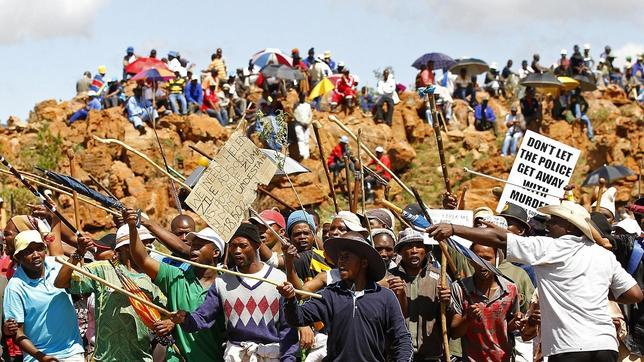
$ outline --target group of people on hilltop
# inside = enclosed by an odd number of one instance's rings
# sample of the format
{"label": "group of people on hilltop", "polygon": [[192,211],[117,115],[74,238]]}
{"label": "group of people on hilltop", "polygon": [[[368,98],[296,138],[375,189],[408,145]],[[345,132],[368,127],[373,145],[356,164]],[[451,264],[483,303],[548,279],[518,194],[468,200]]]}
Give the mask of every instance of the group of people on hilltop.
{"label": "group of people on hilltop", "polygon": [[[135,53],[133,47],[128,47],[123,58],[123,72],[121,81],[115,77],[108,79],[106,66],[101,66],[93,77],[88,70],[76,84],[77,95],[87,97],[86,105],[74,113],[69,120],[70,124],[87,118],[90,111],[122,106],[129,120],[140,133],[145,134],[145,123],[158,116],[159,112],[183,115],[195,113],[207,114],[225,126],[233,123],[245,115],[252,120],[255,114],[265,104],[273,106],[274,99],[283,104],[290,90],[296,91],[300,100],[292,109],[304,102],[309,103],[308,95],[318,83],[333,75],[338,77],[334,89],[328,94],[322,94],[310,100],[312,108],[320,110],[326,100],[332,112],[341,107],[348,114],[359,106],[363,114],[372,114],[375,120],[391,126],[395,104],[399,102],[398,94],[403,88],[396,82],[390,69],[386,69],[379,80],[374,94],[365,85],[358,89],[359,80],[342,61],[336,62],[326,50],[322,56],[316,56],[314,48],[309,49],[307,57],[301,58],[298,48],[292,49],[292,68],[302,74],[297,80],[286,80],[266,75],[252,63],[247,67],[231,72],[220,47],[212,54],[209,66],[199,72],[196,66],[176,51],[170,51],[161,61],[175,74],[174,78],[164,82],[138,81],[130,96],[126,96],[125,86],[133,74],[128,73],[126,67],[141,57]],[[259,104],[252,104],[250,97],[252,86],[263,90]],[[157,53],[154,48],[147,57],[157,59]],[[292,135],[303,143],[299,135]]]}
{"label": "group of people on hilltop", "polygon": [[[531,63],[524,59],[518,72],[512,69],[513,61],[509,60],[500,72],[497,63],[492,63],[485,74],[483,85],[478,85],[476,76],[470,76],[465,68],[461,68],[460,73],[456,75],[444,69],[442,79],[438,80],[433,71],[434,63],[430,62],[422,66],[416,78],[416,88],[438,85],[441,91],[435,95],[437,111],[448,123],[452,117],[453,99],[461,99],[467,102],[473,114],[475,128],[480,131],[492,130],[497,135],[497,116],[492,108],[488,106],[490,97],[498,98],[502,96],[507,100],[518,100],[511,107],[511,113],[506,115],[504,121],[507,129],[501,152],[503,156],[514,155],[522,137],[526,130],[540,132],[543,112],[549,112],[553,118],[559,120],[563,119],[571,123],[578,123],[585,128],[588,139],[592,141],[594,137],[593,126],[588,114],[588,104],[584,98],[581,87],[571,90],[558,90],[554,96],[550,90],[545,97],[537,98],[536,88],[520,86],[519,82],[531,74],[551,72],[558,76],[574,77],[583,82],[606,86],[613,84],[623,88],[628,98],[644,105],[644,53],[636,56],[634,62],[631,56],[625,56],[625,64],[622,70],[612,64],[616,58],[607,45],[597,62],[591,57],[589,44],[585,44],[582,53],[578,45],[574,45],[572,55],[568,57],[566,48],[561,50],[561,57],[550,68],[540,65],[540,54],[534,54]],[[431,114],[427,111],[427,120],[432,123]],[[482,96],[476,96],[479,90],[486,93]]]}
{"label": "group of people on hilltop", "polygon": [[[624,207],[615,207],[616,188],[608,189],[591,212],[571,200],[540,208],[532,219],[522,207],[509,203],[498,216],[486,206],[474,210],[474,227],[440,223],[431,226],[418,203],[405,206],[402,213],[402,226],[388,209],[369,209],[362,216],[345,210],[322,220],[314,210],[297,210],[289,213],[272,208],[241,222],[230,240],[224,240],[208,226],[198,231],[194,220],[184,213],[174,217],[168,229],[136,210],[126,208],[115,220],[115,231],[97,240],[88,234],[76,236],[42,205],[35,208],[32,215],[11,215],[3,226],[0,289],[5,293],[2,307],[4,360],[16,361],[207,361],[441,361],[447,353],[441,331],[447,329],[451,356],[458,361],[552,361],[611,362],[644,356],[644,268],[642,247],[644,198]],[[437,243],[456,236],[472,241],[469,258],[450,246],[448,250],[455,269],[448,270],[449,281],[441,282],[441,250]],[[159,318],[114,288],[131,286],[171,313]],[[443,209],[456,209],[456,196],[444,194]],[[155,251],[160,243],[173,253],[172,259]],[[243,274],[235,275],[211,269],[215,266]],[[441,304],[446,306],[445,326],[441,321]],[[311,299],[300,291],[320,294]]]}

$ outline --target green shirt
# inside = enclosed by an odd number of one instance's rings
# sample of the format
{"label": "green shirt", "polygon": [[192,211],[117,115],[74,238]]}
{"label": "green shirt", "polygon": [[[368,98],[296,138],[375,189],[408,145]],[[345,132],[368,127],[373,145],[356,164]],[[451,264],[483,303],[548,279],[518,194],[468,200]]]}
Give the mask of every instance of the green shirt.
{"label": "green shirt", "polygon": [[[152,361],[152,351],[150,331],[136,313],[127,296],[78,273],[74,273],[71,280],[70,293],[74,294],[95,293],[95,318],[96,340],[93,361]],[[151,300],[160,305],[165,305],[165,298],[159,288],[155,286],[147,275],[130,271],[123,265],[116,266],[137,285]],[[86,265],[82,268],[88,272],[118,286],[122,285],[112,265],[107,261],[98,261]]]}
{"label": "green shirt", "polygon": [[[173,311],[178,310],[193,311],[202,304],[205,299],[208,289],[202,286],[192,267],[185,271],[173,266],[161,262],[159,271],[154,282],[168,297],[168,309]],[[173,334],[177,345],[186,361],[223,361],[222,338],[224,329],[222,313],[210,328],[192,333],[184,332],[180,325],[176,325]],[[167,361],[180,361],[174,351],[170,347],[167,352]]]}

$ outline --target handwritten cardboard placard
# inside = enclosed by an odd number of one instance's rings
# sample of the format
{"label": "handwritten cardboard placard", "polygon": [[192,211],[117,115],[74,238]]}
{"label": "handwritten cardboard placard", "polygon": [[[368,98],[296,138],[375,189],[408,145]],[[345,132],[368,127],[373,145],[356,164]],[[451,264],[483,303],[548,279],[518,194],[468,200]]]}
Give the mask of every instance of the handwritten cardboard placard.
{"label": "handwritten cardboard placard", "polygon": [[186,203],[191,207],[193,211],[202,217],[210,227],[218,233],[227,243],[245,217],[247,209],[256,197],[257,184],[268,184],[277,170],[277,165],[256,147],[249,139],[239,132],[235,132],[209,164],[202,176],[186,199]]}
{"label": "handwritten cardboard placard", "polygon": [[569,183],[581,151],[565,144],[528,130],[525,135],[513,164],[508,180],[511,183],[520,185],[536,191],[535,192],[518,187],[506,184],[496,210],[501,213],[506,203],[513,203],[526,209],[530,217],[535,216],[537,208],[547,205],[559,204],[564,194],[564,187]]}
{"label": "handwritten cardboard placard", "polygon": [[456,225],[461,225],[471,227],[473,226],[473,212],[470,210],[458,210],[436,209],[427,209],[428,213],[434,224],[441,223],[450,223]]}

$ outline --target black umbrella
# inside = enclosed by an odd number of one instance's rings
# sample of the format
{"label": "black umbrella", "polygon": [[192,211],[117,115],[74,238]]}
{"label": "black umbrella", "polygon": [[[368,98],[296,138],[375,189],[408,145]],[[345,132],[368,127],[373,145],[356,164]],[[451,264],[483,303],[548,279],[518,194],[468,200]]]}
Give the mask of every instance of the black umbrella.
{"label": "black umbrella", "polygon": [[531,73],[521,80],[519,84],[526,87],[543,88],[561,87],[562,84],[553,73],[549,72],[544,73]]}
{"label": "black umbrella", "polygon": [[620,165],[604,165],[589,173],[581,186],[591,186],[599,184],[599,179],[601,178],[605,179],[608,184],[610,184],[617,180],[634,174],[633,171],[624,166]]}
{"label": "black umbrella", "polygon": [[426,65],[430,61],[434,62],[433,69],[438,69],[449,68],[453,66],[456,62],[452,58],[447,55],[442,53],[433,52],[431,53],[427,53],[421,56],[412,63],[412,67],[420,70],[422,65]]}
{"label": "black umbrella", "polygon": [[579,87],[580,88],[582,92],[591,91],[593,91],[597,89],[596,83],[588,77],[584,75],[577,75],[573,77],[575,78],[574,79],[580,82]]}
{"label": "black umbrella", "polygon": [[267,77],[274,77],[279,79],[288,80],[300,80],[304,78],[304,76],[300,70],[284,65],[268,64],[259,71]]}
{"label": "black umbrella", "polygon": [[449,71],[455,74],[459,74],[462,69],[466,69],[468,76],[478,75],[485,72],[489,70],[487,63],[482,60],[473,58],[458,59],[451,67]]}

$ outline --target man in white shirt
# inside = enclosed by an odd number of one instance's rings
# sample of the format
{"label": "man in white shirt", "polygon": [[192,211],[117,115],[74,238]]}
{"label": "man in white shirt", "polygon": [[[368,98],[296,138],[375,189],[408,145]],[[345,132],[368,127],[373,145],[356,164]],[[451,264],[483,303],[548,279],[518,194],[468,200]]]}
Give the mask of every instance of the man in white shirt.
{"label": "man in white shirt", "polygon": [[394,78],[390,74],[389,68],[383,71],[383,78],[378,81],[376,93],[380,95],[380,97],[376,104],[376,109],[375,120],[378,124],[378,121],[383,120],[383,106],[386,102],[387,106],[386,114],[384,117],[384,123],[390,126],[392,125],[393,110],[395,105],[399,100],[396,90],[396,83]]}
{"label": "man in white shirt", "polygon": [[306,102],[306,97],[302,92],[299,96],[299,101],[294,110],[294,116],[296,123],[294,127],[296,136],[298,149],[300,156],[304,159],[308,159],[310,156],[309,142],[310,138],[310,131],[309,127],[312,121],[312,109],[310,104]]}
{"label": "man in white shirt", "polygon": [[620,265],[613,254],[592,241],[592,227],[589,222],[591,216],[582,206],[569,201],[563,201],[561,205],[551,205],[540,208],[536,211],[552,216],[548,224],[548,237],[524,237],[512,234],[491,224],[486,224],[489,228],[479,229],[447,224],[437,224],[427,230],[435,240],[443,240],[453,235],[505,250],[509,261],[532,265],[537,276],[541,314],[542,347],[543,355],[549,357],[549,362],[576,361],[616,361],[618,348],[616,331],[608,311],[608,298],[613,299],[619,303],[627,304],[638,303],[644,298],[642,291],[633,278]]}

